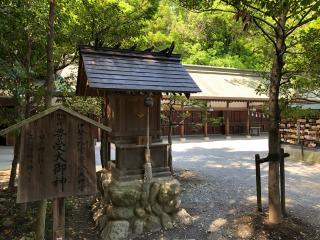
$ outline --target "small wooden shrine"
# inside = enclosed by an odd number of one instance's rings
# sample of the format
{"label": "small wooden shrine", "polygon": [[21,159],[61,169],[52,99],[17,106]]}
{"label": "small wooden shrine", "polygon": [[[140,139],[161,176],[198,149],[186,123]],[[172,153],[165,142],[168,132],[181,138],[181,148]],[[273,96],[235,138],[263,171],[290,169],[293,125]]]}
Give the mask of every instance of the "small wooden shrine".
{"label": "small wooden shrine", "polygon": [[95,195],[96,189],[95,152],[94,141],[92,133],[95,126],[110,133],[111,129],[76,112],[59,105],[50,108],[1,131],[0,136],[18,129],[22,129],[18,185],[17,200],[18,203],[37,201],[45,199],[53,199],[79,195]]}
{"label": "small wooden shrine", "polygon": [[167,144],[162,142],[160,136],[160,109],[162,93],[184,94],[188,96],[192,93],[201,91],[180,62],[180,55],[172,54],[173,46],[160,52],[140,51],[106,48],[96,48],[85,46],[79,49],[80,54],[79,69],[77,84],[77,95],[84,96],[99,96],[105,99],[108,124],[112,129],[109,140],[116,145],[116,159],[112,166],[112,176],[116,179],[141,179],[144,173],[145,155],[145,150],[150,148],[152,171],[154,176],[165,176],[170,174],[167,157],[168,155]]}

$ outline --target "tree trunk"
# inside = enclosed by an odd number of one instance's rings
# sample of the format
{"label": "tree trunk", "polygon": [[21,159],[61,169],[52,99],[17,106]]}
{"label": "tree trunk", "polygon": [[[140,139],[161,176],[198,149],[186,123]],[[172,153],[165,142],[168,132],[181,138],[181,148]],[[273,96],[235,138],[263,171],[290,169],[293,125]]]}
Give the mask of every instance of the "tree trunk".
{"label": "tree trunk", "polygon": [[[46,84],[45,107],[46,109],[51,107],[52,103],[53,82],[54,80],[54,64],[53,55],[54,33],[54,27],[55,11],[56,5],[55,0],[49,0],[50,5],[48,22],[47,45],[47,77]],[[47,200],[43,200],[39,202],[37,219],[36,236],[36,240],[45,240],[45,225],[47,205]]]}
{"label": "tree trunk", "polygon": [[[32,41],[30,37],[28,36],[27,46],[27,50],[25,62],[25,67],[26,69],[28,74],[25,98],[25,111],[24,118],[28,118],[30,114],[31,103],[30,102],[30,83],[31,79],[30,74],[31,63],[32,45]],[[12,163],[8,188],[11,192],[14,188],[17,170],[17,165],[19,161],[21,138],[20,140],[21,134],[16,132],[15,136],[14,157]],[[21,103],[14,103],[17,104],[16,109],[16,119],[20,119],[21,117],[20,107],[17,106]]]}
{"label": "tree trunk", "polygon": [[13,191],[14,189],[15,181],[16,177],[16,173],[17,165],[19,160],[20,150],[20,145],[21,141],[20,137],[20,133],[17,132],[15,135],[15,140],[14,153],[14,157],[12,163],[11,171],[10,174],[10,178],[8,186],[9,191]]}
{"label": "tree trunk", "polygon": [[31,106],[31,98],[30,89],[31,77],[30,73],[31,67],[31,63],[32,45],[32,40],[29,35],[28,37],[27,46],[27,50],[25,68],[26,68],[28,77],[27,78],[27,84],[25,98],[26,103],[25,104],[25,118],[27,118],[30,116]]}
{"label": "tree trunk", "polygon": [[277,87],[276,82],[272,82],[272,85],[270,89],[269,112],[270,118],[269,141],[269,175],[268,179],[269,201],[269,222],[276,224],[281,222],[281,206],[280,202],[279,179],[279,172],[280,150],[279,131],[278,126],[280,109],[279,111]]}
{"label": "tree trunk", "polygon": [[280,118],[279,95],[280,85],[284,63],[283,55],[284,55],[286,49],[285,42],[285,36],[282,30],[284,28],[286,19],[282,16],[279,25],[277,29],[276,40],[277,48],[275,57],[274,57],[271,74],[270,81],[271,82],[269,92],[269,112],[270,118],[269,141],[269,176],[268,180],[269,200],[269,222],[273,224],[277,224],[282,221],[279,178],[280,150],[281,145],[280,143],[279,128]]}
{"label": "tree trunk", "polygon": [[[14,155],[11,168],[10,177],[8,187],[8,188],[11,192],[14,188],[15,178],[16,180],[17,165],[19,161],[20,148],[21,142],[21,138],[20,140],[21,135],[17,133],[16,132],[15,136]],[[13,98],[15,101],[14,105],[16,121],[18,121],[21,117],[22,113],[21,112],[21,106],[19,101],[18,100],[19,97],[15,94]]]}
{"label": "tree trunk", "polygon": [[48,23],[47,44],[47,73],[46,88],[45,103],[45,107],[47,108],[51,107],[52,103],[53,81],[54,83],[54,65],[53,54],[54,34],[54,26],[55,12],[56,4],[55,0],[49,0],[50,6]]}

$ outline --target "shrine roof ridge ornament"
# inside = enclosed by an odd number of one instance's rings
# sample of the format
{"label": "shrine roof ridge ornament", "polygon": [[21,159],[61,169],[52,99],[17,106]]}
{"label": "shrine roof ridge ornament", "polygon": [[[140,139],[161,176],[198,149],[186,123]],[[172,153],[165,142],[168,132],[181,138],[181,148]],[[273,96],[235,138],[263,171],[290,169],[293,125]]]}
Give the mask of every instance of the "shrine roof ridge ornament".
{"label": "shrine roof ridge ornament", "polygon": [[165,49],[161,50],[157,52],[153,51],[154,47],[153,46],[144,50],[135,50],[136,45],[127,49],[118,48],[119,45],[115,47],[96,47],[85,45],[80,45],[79,48],[78,48],[80,52],[95,53],[103,55],[109,55],[122,56],[138,58],[156,59],[161,60],[172,61],[176,61],[180,62],[181,54],[173,54],[172,52],[174,48],[174,42],[172,42],[171,46]]}
{"label": "shrine roof ridge ornament", "polygon": [[172,43],[170,47],[158,52],[152,52],[153,47],[142,51],[135,51],[134,48],[127,49],[111,48],[96,48],[88,46],[80,46],[79,49],[80,56],[78,77],[77,84],[77,95],[92,96],[101,96],[101,92],[105,91],[112,92],[150,92],[183,93],[187,95],[201,91],[190,75],[180,61],[180,55],[172,54],[174,43]]}
{"label": "shrine roof ridge ornament", "polygon": [[71,115],[88,123],[103,130],[107,132],[111,132],[111,128],[110,128],[91,119],[70,109],[65,107],[62,105],[57,105],[43,111],[28,118],[23,120],[20,122],[0,131],[0,136],[2,135],[6,135],[6,134],[18,129],[32,122],[42,118],[58,110],[61,110]]}

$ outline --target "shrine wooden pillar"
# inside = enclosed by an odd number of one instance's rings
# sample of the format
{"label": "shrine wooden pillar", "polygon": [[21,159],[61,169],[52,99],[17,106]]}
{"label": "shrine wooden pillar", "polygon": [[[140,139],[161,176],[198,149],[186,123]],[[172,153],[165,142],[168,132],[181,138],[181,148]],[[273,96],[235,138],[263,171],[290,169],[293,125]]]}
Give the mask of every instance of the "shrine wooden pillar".
{"label": "shrine wooden pillar", "polygon": [[225,134],[227,139],[228,137],[228,139],[231,138],[230,135],[230,111],[229,106],[230,102],[228,100],[226,103],[227,110],[226,111],[225,129]]}
{"label": "shrine wooden pillar", "polygon": [[205,116],[204,129],[204,137],[208,137],[208,112],[206,108],[204,115]]}
{"label": "shrine wooden pillar", "polygon": [[[111,169],[110,163],[110,159],[111,151],[110,142],[108,134],[103,131],[102,130],[101,139],[101,150],[100,148],[102,160],[101,163],[103,168]],[[102,123],[107,126],[108,126],[110,122],[109,120],[110,114],[109,97],[104,93],[102,108],[103,113],[102,114]]]}
{"label": "shrine wooden pillar", "polygon": [[248,100],[247,105],[247,117],[246,126],[247,138],[250,138],[250,111],[249,106],[250,108],[250,103]]}
{"label": "shrine wooden pillar", "polygon": [[[180,141],[184,141],[186,140],[185,137],[185,130],[184,121],[184,117],[180,123]],[[181,110],[183,116],[184,110],[184,103],[181,103]]]}
{"label": "shrine wooden pillar", "polygon": [[[208,133],[208,110],[206,105],[204,112],[204,119],[205,117],[204,122],[204,129],[203,127],[204,135],[204,140],[209,140]],[[206,103],[207,105],[207,102]]]}

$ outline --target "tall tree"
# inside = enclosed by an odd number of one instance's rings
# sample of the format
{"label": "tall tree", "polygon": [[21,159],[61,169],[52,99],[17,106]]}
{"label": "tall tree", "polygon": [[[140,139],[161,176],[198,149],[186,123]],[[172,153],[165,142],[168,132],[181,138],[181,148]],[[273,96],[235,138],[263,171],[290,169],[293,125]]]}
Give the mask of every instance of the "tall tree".
{"label": "tall tree", "polygon": [[[0,17],[2,20],[0,27],[0,88],[2,92],[13,99],[14,103],[14,108],[9,111],[6,109],[1,109],[1,117],[0,122],[10,125],[15,123],[24,118],[28,117],[30,113],[39,102],[41,93],[39,85],[40,80],[43,75],[43,65],[41,60],[45,43],[45,39],[44,32],[41,27],[45,20],[44,15],[40,11],[45,4],[41,1],[36,0],[28,1],[19,1],[4,0],[1,3]],[[16,145],[14,149],[14,158],[13,158],[9,184],[9,188],[13,189],[16,176],[16,167],[18,162],[20,135],[16,132]]]}
{"label": "tall tree", "polygon": [[[54,33],[54,24],[56,12],[56,4],[55,0],[49,0],[49,6],[50,4],[48,18],[47,42],[47,70],[46,87],[45,104],[45,108],[50,108],[52,104],[52,97],[54,78],[54,59],[53,55]],[[45,239],[45,225],[47,205],[47,200],[43,200],[39,202],[39,207],[38,211],[37,220],[36,239],[41,240]]]}
{"label": "tall tree", "polygon": [[270,1],[262,0],[205,0],[201,1],[193,0],[180,0],[181,4],[185,7],[199,11],[228,12],[234,15],[236,20],[242,20],[244,30],[248,29],[251,25],[255,26],[271,45],[273,49],[273,57],[269,80],[269,113],[270,119],[269,142],[269,176],[268,180],[269,200],[269,219],[270,223],[281,223],[282,217],[280,203],[279,180],[280,142],[278,125],[280,120],[279,94],[281,85],[286,84],[288,80],[286,78],[285,60],[289,53],[293,37],[297,30],[309,23],[316,20],[320,14],[320,1],[308,0],[301,1],[291,0],[274,0]]}

